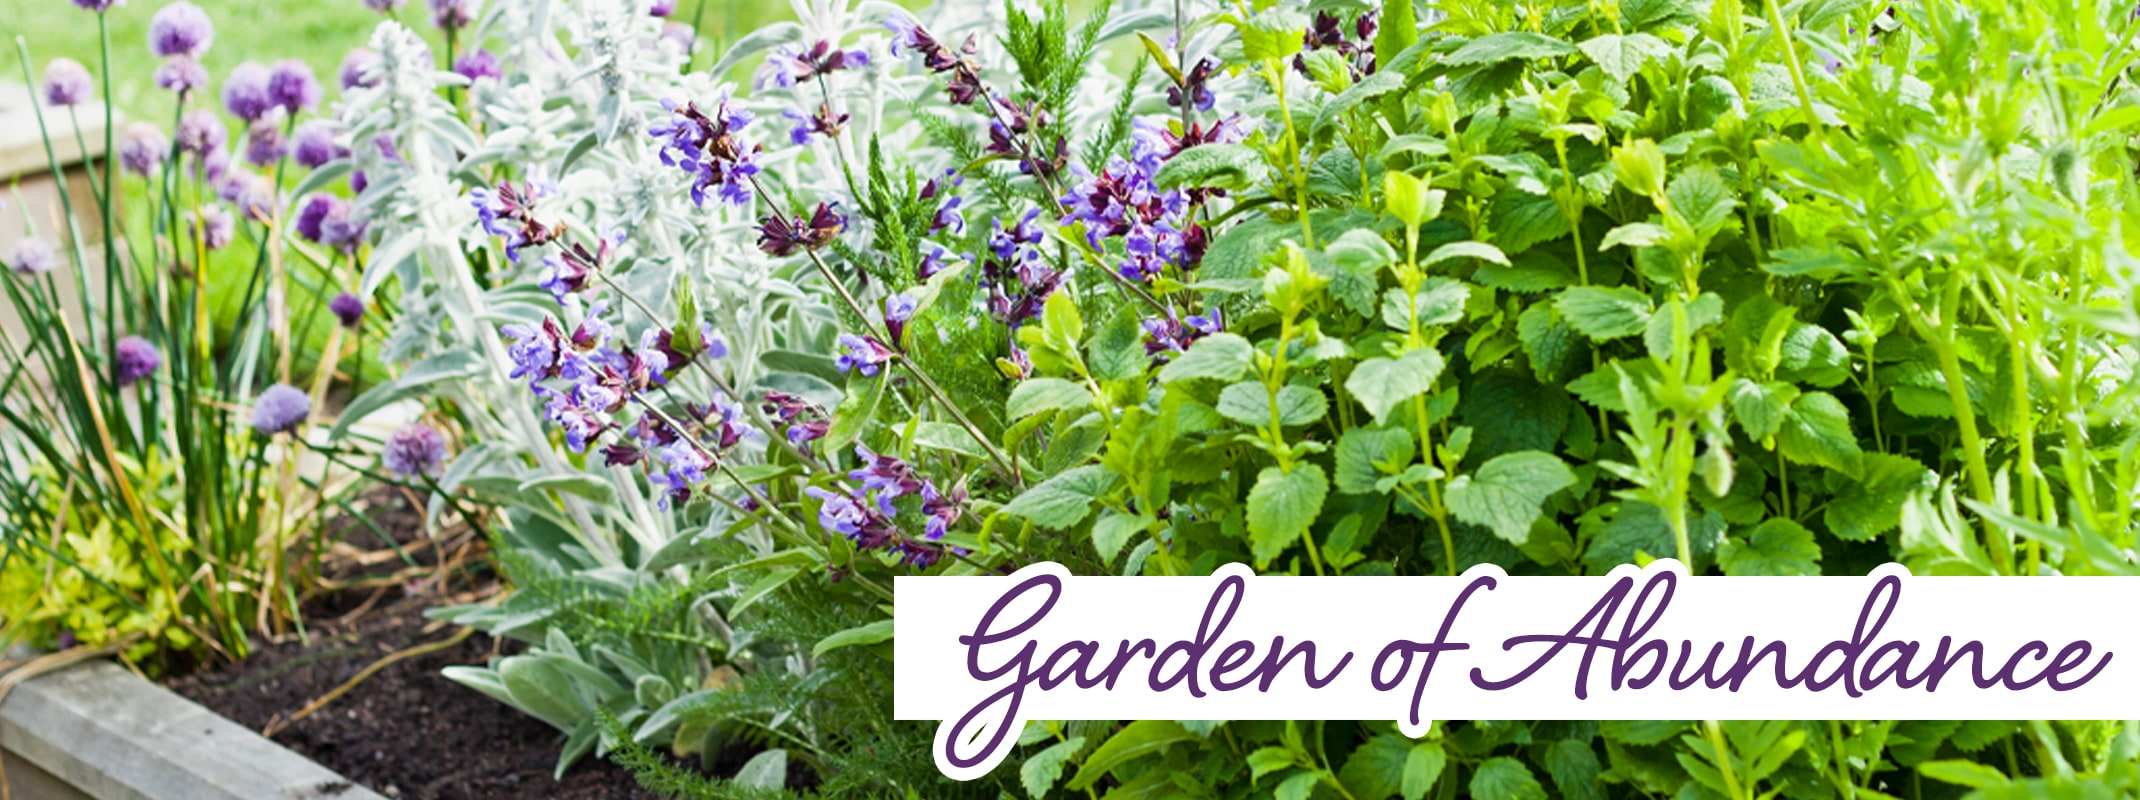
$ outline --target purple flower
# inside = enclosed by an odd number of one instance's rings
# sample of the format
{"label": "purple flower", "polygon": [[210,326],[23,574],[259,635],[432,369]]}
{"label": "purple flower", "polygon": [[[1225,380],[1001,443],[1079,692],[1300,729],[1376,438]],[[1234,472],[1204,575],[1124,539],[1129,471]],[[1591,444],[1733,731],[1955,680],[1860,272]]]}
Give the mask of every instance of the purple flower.
{"label": "purple flower", "polygon": [[98,13],[102,13],[110,9],[124,4],[125,0],[71,0],[80,8]]}
{"label": "purple flower", "polygon": [[117,382],[120,387],[128,386],[152,375],[162,364],[160,352],[152,343],[138,336],[126,336],[115,345],[116,357],[115,361]]}
{"label": "purple flower", "polygon": [[678,22],[669,22],[664,24],[659,35],[660,40],[670,42],[680,51],[690,51],[696,43],[696,32],[690,25]]}
{"label": "purple flower", "polygon": [[274,75],[267,67],[256,62],[246,61],[235,68],[225,82],[222,92],[225,107],[232,115],[249,122],[257,121],[278,104],[270,95],[270,83]]}
{"label": "purple flower", "polygon": [[1180,107],[1185,88],[1193,101],[1193,106],[1197,111],[1209,112],[1215,104],[1216,98],[1213,92],[1207,87],[1208,82],[1220,65],[1217,60],[1207,57],[1200,60],[1185,76],[1185,86],[1170,86],[1167,91],[1168,95],[1167,104],[1172,107]]}
{"label": "purple flower", "polygon": [[435,474],[446,460],[446,445],[443,435],[433,428],[421,422],[415,422],[401,428],[392,434],[381,453],[382,462],[391,473],[404,477]]}
{"label": "purple flower", "polygon": [[247,219],[265,221],[274,217],[281,200],[279,190],[272,179],[256,173],[238,172],[233,179],[237,189],[234,202]]}
{"label": "purple flower", "polygon": [[786,257],[793,254],[799,249],[814,249],[830,243],[844,227],[846,221],[835,209],[834,204],[820,203],[810,218],[796,217],[790,219],[777,214],[770,215],[760,220],[758,245],[760,250],[770,255]]}
{"label": "purple flower", "polygon": [[549,244],[562,233],[562,227],[546,225],[535,218],[533,212],[536,202],[552,193],[555,188],[547,184],[525,183],[516,185],[509,181],[502,181],[495,190],[479,188],[469,191],[470,202],[477,212],[479,225],[488,233],[501,238],[509,261],[518,262],[521,248]]}
{"label": "purple flower", "polygon": [[54,251],[43,239],[33,236],[25,236],[15,242],[8,260],[8,266],[19,274],[28,275],[46,273],[54,268],[56,259]]}
{"label": "purple flower", "polygon": [[600,240],[595,251],[589,251],[584,244],[575,242],[558,254],[544,258],[545,270],[537,285],[551,292],[558,302],[563,303],[567,295],[583,290],[593,275],[599,274],[625,240],[625,232],[619,229]]}
{"label": "purple flower", "polygon": [[334,212],[343,201],[332,195],[325,193],[315,193],[308,196],[298,212],[293,227],[300,237],[309,242],[320,243],[323,238],[322,226],[327,217]]}
{"label": "purple flower", "polygon": [[846,350],[836,360],[836,368],[843,373],[858,369],[863,376],[876,376],[881,365],[891,360],[895,352],[873,338],[846,334],[838,336],[838,344]]}
{"label": "purple flower", "polygon": [[674,12],[677,5],[676,0],[653,0],[650,10],[649,15],[660,18],[665,18],[671,16]]}
{"label": "purple flower", "polygon": [[175,137],[181,151],[203,157],[221,150],[228,141],[228,132],[220,116],[209,109],[195,109],[184,114],[179,122]]}
{"label": "purple flower", "polygon": [[200,63],[189,57],[180,56],[167,59],[153,72],[153,82],[160,88],[184,95],[206,87],[209,82],[208,72]]}
{"label": "purple flower", "polygon": [[887,332],[895,345],[903,342],[904,329],[917,310],[917,303],[909,294],[902,292],[887,297],[884,302],[883,316]]}
{"label": "purple flower", "polygon": [[806,49],[798,43],[780,46],[771,53],[754,78],[754,85],[761,89],[771,85],[791,89],[797,82],[812,80],[818,76],[843,69],[865,67],[868,62],[867,52],[861,49],[847,50],[836,49],[830,41],[820,40]]}
{"label": "purple flower", "polygon": [[863,491],[875,492],[880,509],[887,514],[895,513],[891,502],[898,497],[918,493],[922,488],[922,482],[904,461],[894,456],[873,452],[865,445],[857,442],[854,454],[863,465],[849,472],[848,477],[860,483]]}
{"label": "purple flower", "polygon": [[950,266],[944,262],[948,252],[943,246],[931,245],[931,251],[925,254],[917,270],[917,277],[925,282]]}
{"label": "purple flower", "polygon": [[44,71],[43,94],[48,105],[65,107],[78,105],[92,98],[94,91],[92,77],[83,65],[76,61],[63,57],[50,60]]}
{"label": "purple flower", "polygon": [[509,349],[509,356],[515,365],[508,377],[513,379],[528,378],[531,386],[558,373],[560,366],[564,334],[554,319],[545,317],[540,327],[522,324],[509,324],[502,327],[500,333],[514,340]]}
{"label": "purple flower", "polygon": [[963,198],[949,193],[963,183],[963,177],[954,169],[947,168],[943,177],[939,179],[932,179],[924,185],[920,193],[920,200],[930,200],[942,195],[946,195],[932,217],[928,234],[933,235],[947,229],[951,229],[954,235],[963,234],[966,223],[964,215],[960,208]]}
{"label": "purple flower", "polygon": [[729,99],[724,93],[711,116],[705,113],[694,102],[681,104],[666,98],[661,102],[671,113],[671,118],[649,126],[646,133],[663,142],[659,155],[663,163],[693,176],[692,197],[695,204],[703,206],[709,189],[719,198],[737,206],[746,205],[752,196],[748,180],[758,172],[755,156],[758,148],[746,148],[736,134],[753,120],[749,112],[729,107]]}
{"label": "purple flower", "polygon": [[294,160],[306,168],[317,168],[347,155],[347,151],[336,143],[337,130],[335,124],[326,120],[314,119],[300,125],[294,130],[292,152]]}
{"label": "purple flower", "polygon": [[119,146],[121,164],[124,169],[137,175],[146,177],[162,163],[170,148],[170,141],[155,124],[143,121],[136,121],[127,125],[121,132]]}
{"label": "purple flower", "polygon": [[963,513],[963,506],[968,496],[963,487],[955,487],[948,496],[939,493],[933,484],[925,481],[921,493],[923,501],[922,512],[927,519],[924,537],[931,541],[941,540],[948,532],[950,526],[957,523]]}
{"label": "purple flower", "polygon": [[382,14],[391,14],[403,4],[404,0],[364,0],[365,5],[375,12]]}
{"label": "purple flower", "polygon": [[344,253],[352,253],[362,245],[368,232],[368,220],[358,216],[353,203],[341,202],[331,210],[320,223],[321,243]]}
{"label": "purple flower", "polygon": [[473,82],[483,78],[502,78],[503,74],[496,56],[486,50],[478,49],[470,52],[456,60],[453,66],[453,71]]}
{"label": "purple flower", "polygon": [[339,85],[345,92],[352,88],[374,86],[377,78],[370,75],[382,62],[382,58],[369,49],[358,47],[350,51],[342,61],[338,70]]}
{"label": "purple flower", "polygon": [[340,292],[328,303],[328,307],[344,328],[355,328],[361,320],[365,307],[365,302],[350,292]]}
{"label": "purple flower", "polygon": [[691,486],[705,480],[706,470],[712,466],[712,462],[695,441],[680,436],[677,440],[659,448],[656,453],[666,468],[665,472],[650,475],[650,481],[667,489],[657,500],[657,504],[668,509],[673,503],[689,500]]}
{"label": "purple flower", "polygon": [[479,12],[480,0],[429,0],[433,22],[440,28],[452,30],[466,27],[474,21]]}
{"label": "purple flower", "polygon": [[290,116],[314,108],[321,98],[322,90],[310,66],[304,61],[297,59],[287,59],[277,63],[270,75],[267,87],[267,95],[271,103],[281,106]]}
{"label": "purple flower", "polygon": [[368,180],[364,172],[360,170],[350,172],[349,183],[350,190],[353,195],[361,196],[368,186]]}
{"label": "purple flower", "polygon": [[246,136],[245,160],[251,165],[264,168],[274,164],[288,154],[289,149],[281,128],[271,119],[263,119],[252,123]]}
{"label": "purple flower", "polygon": [[293,430],[302,423],[311,410],[311,399],[301,390],[287,384],[277,383],[261,393],[255,402],[251,417],[252,427],[261,434],[270,436]]}
{"label": "purple flower", "polygon": [[235,218],[229,211],[219,206],[206,206],[187,218],[188,231],[190,235],[197,237],[202,246],[209,250],[218,250],[229,245],[233,241],[235,233]]}
{"label": "purple flower", "polygon": [[203,10],[191,3],[180,0],[164,6],[153,15],[148,27],[148,43],[150,51],[160,57],[183,56],[198,59],[208,51],[214,39],[214,29],[210,18]]}

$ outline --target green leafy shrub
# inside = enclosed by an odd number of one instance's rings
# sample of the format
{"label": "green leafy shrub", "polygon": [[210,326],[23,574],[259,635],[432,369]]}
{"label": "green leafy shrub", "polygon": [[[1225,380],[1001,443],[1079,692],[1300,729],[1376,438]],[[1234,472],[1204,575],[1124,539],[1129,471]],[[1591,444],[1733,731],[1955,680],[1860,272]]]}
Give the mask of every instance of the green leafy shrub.
{"label": "green leafy shrub", "polygon": [[[1237,797],[1995,797],[2140,791],[2140,727],[2131,722],[1446,722],[1415,742],[1376,722],[1039,722],[1022,732],[1018,765],[966,785],[944,782],[922,761],[931,726],[888,720],[890,575],[979,574],[1052,559],[1084,574],[1199,575],[1236,560],[1283,575],[1452,574],[1485,562],[1518,574],[1585,575],[1670,556],[1708,575],[1861,574],[1892,559],[1923,575],[2132,575],[2134,314],[2128,221],[2133,179],[2130,9],[2055,4],[1793,2],[1265,2],[1073,14],[1063,3],[1003,7],[1001,36],[962,41],[983,8],[960,2],[913,14],[871,3],[813,6],[723,52],[712,74],[767,59],[749,96],[624,46],[655,35],[591,0],[571,23],[511,7],[493,25],[581,36],[571,65],[522,55],[470,124],[409,57],[392,89],[351,111],[409,155],[365,164],[397,177],[374,196],[409,316],[398,331],[410,372],[376,396],[451,400],[484,442],[441,487],[511,506],[504,542],[547,559],[524,606],[455,614],[544,643],[531,659],[673,634],[702,644],[706,660],[658,676],[678,694],[625,692],[613,659],[603,678],[547,690],[576,704],[558,715],[508,688],[508,700],[635,764],[666,790],[703,797],[778,790],[764,775],[696,781],[661,765],[651,748],[704,757],[717,740],[768,748],[809,768],[823,796]],[[645,596],[696,600],[696,616],[646,616],[615,630],[573,621],[576,608],[638,608]],[[477,223],[433,213],[464,191]],[[1089,69],[1117,41],[1125,76]],[[504,662],[462,679],[507,682]]]}

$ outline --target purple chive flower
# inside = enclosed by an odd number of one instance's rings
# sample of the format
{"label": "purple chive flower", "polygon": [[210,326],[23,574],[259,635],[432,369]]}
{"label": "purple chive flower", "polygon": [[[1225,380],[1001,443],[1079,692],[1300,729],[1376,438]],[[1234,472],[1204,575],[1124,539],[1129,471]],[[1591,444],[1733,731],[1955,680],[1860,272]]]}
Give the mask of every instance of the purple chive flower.
{"label": "purple chive flower", "polygon": [[424,423],[416,422],[400,428],[390,437],[381,453],[382,462],[391,473],[404,477],[435,474],[446,460],[446,443],[442,434]]}
{"label": "purple chive flower", "polygon": [[365,307],[364,301],[350,292],[341,292],[329,301],[329,309],[344,328],[355,328],[361,320]]}
{"label": "purple chive flower", "polygon": [[267,167],[276,163],[289,153],[289,149],[281,128],[271,119],[263,119],[253,123],[247,132],[244,156],[247,163],[257,167]]}
{"label": "purple chive flower", "polygon": [[181,151],[203,158],[220,150],[227,145],[229,134],[220,116],[208,109],[195,109],[184,114],[180,119],[175,138]]}
{"label": "purple chive flower", "polygon": [[729,107],[729,97],[723,94],[712,115],[705,114],[694,102],[680,104],[666,97],[661,101],[672,117],[649,126],[646,133],[663,142],[660,152],[661,161],[694,177],[691,194],[695,204],[704,206],[709,188],[720,199],[738,206],[747,204],[751,197],[749,179],[759,171],[755,158],[758,148],[747,148],[736,135],[753,120],[749,112]]}
{"label": "purple chive flower", "polygon": [[373,11],[382,14],[392,14],[403,4],[405,0],[364,0],[364,4]]}
{"label": "purple chive flower", "polygon": [[270,102],[281,107],[291,115],[314,108],[320,100],[322,91],[311,67],[304,61],[297,59],[287,59],[277,63],[270,75],[267,94]]}
{"label": "purple chive flower", "polygon": [[160,88],[184,95],[208,86],[210,78],[207,70],[197,61],[189,57],[180,56],[167,59],[153,72],[153,82]]}
{"label": "purple chive flower", "polygon": [[904,292],[888,296],[884,301],[883,316],[887,332],[895,345],[904,342],[904,329],[917,310],[917,304],[914,298]]}
{"label": "purple chive flower", "polygon": [[503,73],[497,57],[487,50],[476,49],[458,58],[453,65],[453,71],[473,82],[485,78],[503,78]]}
{"label": "purple chive flower", "polygon": [[304,421],[311,409],[311,399],[301,390],[287,384],[277,383],[262,392],[256,400],[251,417],[252,427],[261,434],[270,436],[293,430]]}
{"label": "purple chive flower", "polygon": [[155,124],[143,121],[136,121],[127,125],[121,132],[119,146],[121,164],[124,169],[137,175],[147,177],[162,163],[170,148],[170,141]]}
{"label": "purple chive flower", "polygon": [[238,184],[234,201],[241,212],[249,219],[264,221],[273,218],[280,203],[280,194],[272,179],[256,173],[238,172],[233,180]]}
{"label": "purple chive flower", "polygon": [[229,245],[233,241],[235,234],[235,218],[229,211],[219,206],[208,206],[195,213],[187,216],[188,234],[198,237],[198,241],[208,250],[218,250]]}
{"label": "purple chive flower", "polygon": [[838,343],[845,350],[836,360],[836,368],[843,373],[858,369],[863,376],[876,376],[881,365],[891,360],[896,353],[873,338],[846,334],[838,336]]}
{"label": "purple chive flower", "polygon": [[15,242],[7,261],[9,267],[19,274],[30,275],[48,272],[54,268],[56,260],[54,251],[43,239],[33,236],[26,236]]}
{"label": "purple chive flower", "polygon": [[63,57],[50,60],[44,71],[43,94],[47,105],[64,107],[78,105],[91,99],[94,95],[93,80],[86,68],[77,61]]}
{"label": "purple chive flower", "polygon": [[347,155],[346,149],[339,146],[335,140],[337,131],[334,123],[326,120],[314,119],[301,124],[295,129],[293,137],[292,156],[297,163],[308,168],[317,168]]}
{"label": "purple chive flower", "polygon": [[148,27],[148,46],[153,54],[165,58],[181,56],[198,59],[208,51],[214,39],[213,23],[207,13],[192,3],[180,0],[164,6],[153,15]]}
{"label": "purple chive flower", "polygon": [[351,88],[368,87],[376,85],[376,78],[370,75],[382,62],[382,58],[374,52],[361,46],[350,51],[342,61],[338,70],[339,85],[345,92]]}
{"label": "purple chive flower", "polygon": [[320,223],[320,243],[345,253],[354,253],[364,242],[368,232],[368,220],[359,216],[352,203],[340,202],[332,209]]}
{"label": "purple chive flower", "polygon": [[80,8],[98,13],[102,13],[110,9],[124,4],[125,0],[71,0],[74,4]]}
{"label": "purple chive flower", "polygon": [[686,24],[677,22],[669,22],[664,24],[659,35],[659,39],[670,43],[680,51],[690,51],[696,43],[696,32],[692,27]]}
{"label": "purple chive flower", "polygon": [[138,336],[126,336],[116,343],[116,379],[120,387],[128,386],[152,375],[162,364],[160,352],[152,343]]}
{"label": "purple chive flower", "polygon": [[471,24],[479,14],[480,0],[429,0],[433,21],[439,28],[451,30],[463,28]]}
{"label": "purple chive flower", "polygon": [[307,197],[297,213],[294,228],[300,237],[309,242],[320,243],[323,238],[322,226],[329,215],[333,213],[342,202],[338,197],[324,193],[315,193]]}
{"label": "purple chive flower", "polygon": [[248,60],[235,68],[224,83],[222,94],[225,107],[232,115],[249,122],[257,121],[276,105],[270,94],[270,85],[273,75],[267,66]]}

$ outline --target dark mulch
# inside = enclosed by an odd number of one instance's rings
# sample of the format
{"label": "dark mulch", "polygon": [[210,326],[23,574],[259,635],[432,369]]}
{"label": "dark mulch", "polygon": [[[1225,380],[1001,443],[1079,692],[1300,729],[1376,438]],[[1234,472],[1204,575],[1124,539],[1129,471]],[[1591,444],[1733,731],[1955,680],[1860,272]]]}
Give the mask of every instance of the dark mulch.
{"label": "dark mulch", "polygon": [[[386,796],[422,800],[650,798],[624,770],[595,757],[584,758],[561,782],[551,778],[563,736],[549,726],[441,676],[442,667],[458,664],[482,665],[502,648],[508,652],[517,645],[477,634],[449,649],[396,662],[320,710],[275,732],[274,741]],[[446,550],[447,562],[471,565],[444,583],[415,578],[434,571],[412,569],[366,526],[344,519],[330,526],[330,535],[374,556],[367,559],[343,549],[329,561],[328,577],[354,583],[370,576],[373,585],[349,588],[308,603],[309,637],[263,644],[245,661],[170,681],[171,689],[256,731],[289,716],[386,655],[416,645],[448,639],[455,630],[422,617],[425,608],[482,591],[480,542]],[[374,492],[358,503],[370,519],[393,538],[419,567],[436,565],[439,552],[420,538],[420,512],[392,493]]]}

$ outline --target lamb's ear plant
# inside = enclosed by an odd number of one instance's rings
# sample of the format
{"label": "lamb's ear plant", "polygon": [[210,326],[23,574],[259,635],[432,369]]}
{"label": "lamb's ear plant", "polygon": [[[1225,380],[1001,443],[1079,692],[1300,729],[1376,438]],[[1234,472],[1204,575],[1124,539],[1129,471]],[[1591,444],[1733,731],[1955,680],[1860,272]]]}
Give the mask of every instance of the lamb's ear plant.
{"label": "lamb's ear plant", "polygon": [[[34,115],[49,171],[62,175],[61,151],[92,152],[81,131],[102,130],[104,159],[86,164],[88,198],[60,192],[56,208],[30,207],[0,284],[21,333],[0,337],[0,526],[6,530],[0,558],[0,640],[37,646],[112,645],[134,660],[170,650],[192,658],[244,656],[253,638],[295,631],[309,565],[288,558],[319,508],[351,484],[352,472],[300,470],[304,436],[339,365],[361,333],[362,306],[334,311],[347,322],[316,342],[297,323],[320,319],[366,248],[364,222],[330,194],[301,205],[280,187],[294,182],[299,197],[338,186],[346,143],[320,121],[295,126],[318,103],[320,87],[300,61],[242,67],[222,85],[225,109],[251,127],[239,143],[232,143],[199,58],[213,41],[212,21],[199,7],[176,1],[154,11],[147,46],[164,60],[153,81],[178,97],[170,129],[142,120],[117,126],[110,88],[115,79],[148,83],[151,75],[111,76],[110,15],[151,11],[80,2],[102,35],[101,92],[83,65],[54,58],[37,77],[27,41],[11,35],[22,80],[40,88]],[[210,288],[234,277],[244,293],[226,298]],[[235,331],[222,327],[226,308],[239,316]]]}
{"label": "lamb's ear plant", "polygon": [[[1068,4],[797,4],[796,19],[743,36],[700,74],[634,3],[497,3],[459,42],[499,50],[501,73],[462,86],[391,22],[374,34],[380,81],[342,106],[372,178],[360,202],[382,234],[364,290],[399,289],[392,356],[406,371],[352,403],[355,413],[416,397],[453,412],[475,441],[436,482],[437,503],[492,503],[513,598],[442,615],[529,641],[529,651],[453,676],[560,727],[569,752],[615,752],[666,791],[713,798],[781,792],[768,764],[800,764],[825,796],[1417,798],[1435,796],[1931,797],[2134,790],[2140,731],[2131,722],[1450,722],[1420,741],[1362,722],[1036,722],[1021,734],[1018,764],[970,784],[943,781],[925,761],[931,726],[888,719],[890,576],[987,574],[1050,559],[1083,573],[1196,576],[1235,560],[1281,575],[1453,574],[1489,561],[1515,573],[1585,575],[1666,557],[1722,575],[1859,574],[1894,559],[1923,574],[2130,574],[2134,488],[2131,253],[2133,16],[2109,6],[1732,2],[1193,3],[1074,12]],[[706,758],[739,745],[765,751],[744,773],[694,780],[653,753]]]}

